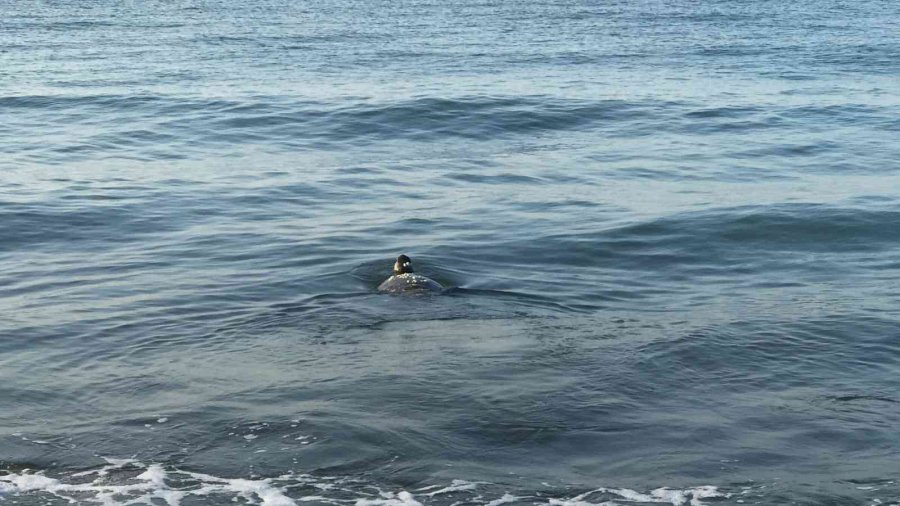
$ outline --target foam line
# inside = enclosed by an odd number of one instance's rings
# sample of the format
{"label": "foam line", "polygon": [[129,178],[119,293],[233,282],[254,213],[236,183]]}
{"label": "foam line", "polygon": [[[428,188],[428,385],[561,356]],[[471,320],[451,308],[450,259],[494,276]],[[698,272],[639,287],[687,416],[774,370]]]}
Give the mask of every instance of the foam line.
{"label": "foam line", "polygon": [[[315,502],[343,506],[423,506],[422,498],[428,499],[427,503],[443,504],[442,499],[446,494],[460,494],[464,499],[453,504],[499,506],[528,499],[536,505],[557,506],[618,506],[618,501],[630,503],[663,503],[675,506],[705,506],[702,499],[731,496],[711,486],[682,489],[657,488],[645,493],[625,488],[597,488],[570,498],[538,498],[534,496],[517,497],[505,491],[500,498],[484,497],[483,489],[491,489],[491,483],[454,480],[448,485],[431,485],[416,490],[419,496],[404,490],[398,492],[384,491],[356,478],[322,477],[292,473],[275,477],[254,479],[240,478],[224,478],[199,472],[185,471],[157,464],[146,464],[130,459],[106,459],[106,464],[99,468],[58,477],[52,477],[28,470],[0,475],[0,497],[11,494],[41,497],[54,496],[74,504],[98,504],[109,506],[164,503],[168,506],[179,506],[190,497],[191,504],[203,498],[213,503],[243,499],[248,503],[264,506],[293,506]],[[304,495],[293,498],[286,494],[295,487],[301,491],[318,490],[314,495]],[[370,493],[373,488],[379,491],[377,495]],[[83,482],[86,477],[93,481]]]}
{"label": "foam line", "polygon": [[704,506],[700,499],[718,497],[727,497],[727,495],[719,492],[716,486],[701,486],[689,489],[682,489],[657,488],[647,494],[624,488],[600,488],[589,491],[569,499],[551,499],[548,503],[552,506],[611,506],[616,503],[609,501],[605,501],[601,503],[592,503],[585,500],[591,495],[601,493],[616,495],[627,501],[642,503],[668,503],[674,506],[681,506],[689,502],[691,506]]}
{"label": "foam line", "polygon": [[355,506],[424,506],[419,502],[407,491],[402,491],[395,495],[391,493],[382,494],[386,497],[379,499],[360,499],[356,501]]}
{"label": "foam line", "polygon": [[[157,497],[171,506],[179,506],[185,496],[206,496],[217,493],[238,495],[253,503],[259,502],[262,506],[296,506],[296,502],[284,494],[281,488],[273,485],[271,478],[257,480],[245,479],[226,479],[200,473],[178,472],[201,481],[199,488],[190,490],[175,490],[167,484],[168,474],[161,464],[145,466],[135,461],[111,461],[109,465],[93,472],[76,473],[80,476],[98,475],[93,482],[69,485],[39,473],[16,473],[0,476],[0,492],[19,494],[33,492],[44,492],[74,503],[90,502],[109,506],[145,502]],[[122,484],[109,484],[104,481],[110,470],[122,468],[126,465],[147,468],[132,479],[136,483]],[[123,502],[118,501],[119,497],[126,498]],[[84,496],[93,493],[93,498]]]}
{"label": "foam line", "polygon": [[437,495],[453,492],[473,490],[477,487],[477,483],[465,481],[466,480],[453,480],[450,486],[445,487],[426,494],[430,497]]}

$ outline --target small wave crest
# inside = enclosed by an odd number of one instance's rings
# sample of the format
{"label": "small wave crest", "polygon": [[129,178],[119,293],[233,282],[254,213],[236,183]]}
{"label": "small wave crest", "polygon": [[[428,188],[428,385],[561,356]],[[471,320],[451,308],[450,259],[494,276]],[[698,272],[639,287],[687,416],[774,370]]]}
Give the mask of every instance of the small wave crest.
{"label": "small wave crest", "polygon": [[[556,267],[576,268],[598,266],[606,268],[651,270],[683,268],[700,273],[731,269],[776,271],[786,269],[818,269],[823,265],[790,254],[816,255],[832,260],[842,255],[881,251],[895,247],[900,240],[900,234],[893,225],[900,216],[896,209],[863,209],[814,204],[785,204],[773,206],[752,206],[685,213],[583,234],[547,236],[538,241],[532,240],[504,244],[499,250],[505,256],[516,258],[519,264],[540,264],[544,270]],[[490,253],[482,252],[480,257],[487,258]]]}
{"label": "small wave crest", "polygon": [[[277,150],[345,148],[348,144],[366,144],[382,141],[428,141],[456,138],[487,140],[585,128],[597,123],[632,119],[649,114],[647,104],[618,100],[580,100],[546,96],[503,97],[478,95],[447,98],[426,96],[390,100],[324,101],[306,101],[276,97],[256,97],[239,100],[206,99],[186,96],[148,95],[24,95],[0,97],[0,107],[16,110],[20,123],[9,126],[24,133],[16,142],[5,147],[5,152],[45,163],[60,163],[97,158],[121,157],[142,160],[189,158],[226,146],[253,144],[264,145]],[[45,135],[48,130],[56,133],[50,143]],[[72,128],[72,124],[88,126],[88,130]],[[28,129],[42,135],[28,136]]]}

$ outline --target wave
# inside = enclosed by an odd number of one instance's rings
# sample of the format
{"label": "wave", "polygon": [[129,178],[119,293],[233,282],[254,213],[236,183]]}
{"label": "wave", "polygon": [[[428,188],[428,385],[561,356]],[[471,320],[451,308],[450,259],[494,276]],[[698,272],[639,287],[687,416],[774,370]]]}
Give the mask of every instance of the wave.
{"label": "wave", "polygon": [[222,100],[195,99],[158,95],[118,95],[112,94],[70,95],[15,95],[0,97],[0,107],[26,110],[35,110],[43,112],[71,112],[83,109],[87,112],[134,111],[142,112],[148,115],[169,112],[190,111],[194,110],[217,111],[240,106],[242,102]]}
{"label": "wave", "polygon": [[453,99],[424,97],[385,103],[362,103],[330,109],[320,108],[295,111],[286,110],[275,114],[237,118],[225,118],[217,123],[224,129],[246,129],[265,124],[276,128],[285,125],[308,125],[317,127],[315,135],[335,140],[407,138],[422,140],[439,137],[492,138],[520,133],[574,129],[590,123],[636,112],[637,104],[616,100],[592,102],[541,97],[512,98],[508,97],[473,96]]}
{"label": "wave", "polygon": [[[900,217],[900,209],[865,209],[817,204],[782,204],[771,206],[751,206],[690,212],[583,234],[552,235],[525,241],[508,242],[493,250],[495,255],[516,259],[517,265],[541,265],[543,270],[556,267],[601,267],[605,269],[644,269],[659,270],[708,268],[722,272],[746,269],[768,270],[836,268],[834,264],[817,264],[813,257],[791,255],[814,255],[824,259],[839,261],[841,255],[882,252],[896,248],[900,240],[900,230],[893,226]],[[483,251],[480,255],[496,262],[502,261]]]}
{"label": "wave", "polygon": [[251,144],[264,144],[290,149],[322,149],[389,140],[427,141],[448,138],[483,140],[508,138],[518,135],[578,129],[595,124],[649,116],[654,105],[618,100],[589,101],[540,96],[517,97],[471,96],[454,98],[420,97],[389,101],[309,102],[272,97],[259,97],[238,101],[152,95],[24,95],[0,97],[0,107],[18,110],[27,127],[64,134],[59,125],[90,125],[93,134],[72,139],[65,136],[55,142],[36,143],[26,135],[2,150],[9,154],[28,154],[34,160],[60,162],[118,155],[156,159],[163,153],[206,153],[211,146]]}
{"label": "wave", "polygon": [[573,506],[614,505],[617,500],[632,504],[662,504],[703,506],[704,500],[729,498],[732,494],[721,492],[716,486],[702,486],[684,489],[661,487],[645,492],[624,488],[601,487],[585,492],[548,494],[541,490],[521,491],[513,495],[500,486],[486,482],[459,480],[412,488],[378,483],[357,477],[321,476],[291,472],[271,477],[258,476],[229,478],[153,463],[147,464],[131,459],[105,458],[107,464],[101,467],[51,477],[42,472],[33,472],[27,469],[0,474],[0,499],[11,494],[23,499],[42,501],[57,499],[79,504],[133,504],[137,503],[179,505],[184,501],[194,504],[220,504],[243,501],[264,506],[294,506],[298,504],[324,504],[366,506],[421,506],[425,504],[445,505],[465,503],[480,506],[498,506],[502,504],[542,504],[550,506]]}
{"label": "wave", "polygon": [[[568,132],[596,132],[599,138],[640,138],[665,133],[687,135],[740,135],[768,130],[796,128],[796,120],[820,124],[869,124],[885,126],[894,118],[887,108],[854,104],[771,108],[752,106],[717,106],[681,101],[600,99],[591,100],[542,95],[509,96],[475,95],[452,97],[421,96],[390,100],[343,99],[334,101],[301,100],[283,96],[254,96],[231,100],[196,97],[146,94],[142,95],[21,95],[0,97],[0,107],[17,111],[16,120],[4,128],[21,133],[15,140],[0,147],[5,154],[27,157],[30,162],[59,163],[76,160],[117,157],[151,160],[208,156],[210,150],[234,150],[236,146],[262,145],[273,151],[328,150],[386,142],[444,142],[455,139],[476,141],[507,140]],[[823,149],[813,142],[798,151],[787,148],[790,155],[814,156]],[[841,145],[825,143],[830,151]],[[31,130],[42,135],[29,136]]]}
{"label": "wave", "polygon": [[[0,108],[16,110],[20,124],[5,125],[6,129],[21,134],[0,148],[7,155],[18,155],[31,162],[55,164],[81,160],[116,157],[144,160],[161,160],[207,156],[210,150],[253,144],[284,150],[344,148],[348,145],[401,140],[420,142],[449,138],[484,140],[581,128],[593,124],[648,113],[643,105],[619,100],[597,101],[568,100],[550,97],[508,97],[474,96],[454,98],[419,97],[390,101],[322,102],[300,101],[274,97],[251,97],[244,100],[217,100],[159,95],[24,95],[0,97]],[[29,129],[42,135],[30,136]],[[79,132],[78,124],[87,128]]]}
{"label": "wave", "polygon": [[143,204],[127,203],[111,203],[99,195],[93,205],[79,206],[76,201],[69,205],[24,204],[0,202],[0,233],[5,239],[0,246],[0,252],[17,251],[43,244],[69,244],[80,243],[82,247],[90,243],[92,249],[106,249],[112,244],[120,244],[137,241],[149,235],[172,232],[184,226],[165,219],[166,212]]}

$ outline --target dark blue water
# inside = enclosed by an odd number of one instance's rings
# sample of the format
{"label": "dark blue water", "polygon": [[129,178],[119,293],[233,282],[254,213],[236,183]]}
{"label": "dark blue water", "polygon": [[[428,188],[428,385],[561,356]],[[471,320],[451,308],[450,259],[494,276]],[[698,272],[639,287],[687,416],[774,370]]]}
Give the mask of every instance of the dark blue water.
{"label": "dark blue water", "polygon": [[[887,505],[900,503],[900,8],[889,1],[479,1],[49,1],[0,1],[0,500],[6,504],[312,504],[378,506],[705,504]],[[400,252],[449,290],[439,296],[403,297],[376,293]]]}

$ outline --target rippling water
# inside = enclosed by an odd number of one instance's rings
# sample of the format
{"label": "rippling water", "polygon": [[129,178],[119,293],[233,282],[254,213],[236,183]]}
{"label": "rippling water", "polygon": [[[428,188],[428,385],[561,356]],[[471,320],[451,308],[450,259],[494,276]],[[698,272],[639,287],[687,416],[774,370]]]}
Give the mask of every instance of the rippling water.
{"label": "rippling water", "polygon": [[[371,506],[692,504],[894,504],[900,502],[900,164],[900,9],[894,2],[655,1],[559,2],[205,1],[40,1],[0,2],[0,500],[10,504],[321,504]],[[420,271],[451,288],[440,296],[398,297],[376,292],[398,253],[410,254]]]}

